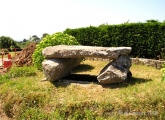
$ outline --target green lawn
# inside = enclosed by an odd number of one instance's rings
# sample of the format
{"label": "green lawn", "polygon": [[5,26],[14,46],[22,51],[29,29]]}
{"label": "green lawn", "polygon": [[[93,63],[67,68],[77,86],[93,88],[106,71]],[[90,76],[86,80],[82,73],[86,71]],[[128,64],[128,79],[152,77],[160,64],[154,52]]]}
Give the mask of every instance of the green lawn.
{"label": "green lawn", "polygon": [[[115,120],[119,119],[123,120],[128,119],[165,119],[165,82],[161,82],[161,75],[160,70],[150,67],[139,65],[132,65],[131,70],[132,74],[133,74],[132,78],[123,83],[107,85],[103,86],[93,82],[88,83],[86,82],[80,84],[72,81],[73,82],[64,83],[62,79],[61,82],[52,83],[48,81],[41,82],[44,76],[42,72],[37,70],[34,68],[28,68],[21,70],[11,69],[11,73],[1,78],[0,91],[0,104],[7,116],[13,119],[24,120],[61,120],[65,119],[80,120],[82,119],[93,120],[95,119],[100,120],[108,119],[106,120]],[[99,74],[99,71],[109,62],[101,61],[93,61],[85,60],[79,67],[72,72],[78,74],[88,74],[92,76]],[[84,77],[84,81],[89,80],[90,76],[87,80]]]}

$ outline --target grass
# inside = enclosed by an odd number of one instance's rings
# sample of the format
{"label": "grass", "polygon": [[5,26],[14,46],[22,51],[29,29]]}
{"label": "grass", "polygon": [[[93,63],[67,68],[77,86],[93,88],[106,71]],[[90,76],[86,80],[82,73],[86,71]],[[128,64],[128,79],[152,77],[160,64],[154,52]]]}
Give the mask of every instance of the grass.
{"label": "grass", "polygon": [[[56,119],[58,120],[69,119],[78,120],[83,119],[94,120],[92,119],[105,120],[103,119],[111,120],[122,119],[120,120],[131,119],[165,119],[165,91],[165,82],[161,82],[161,75],[160,70],[150,67],[139,65],[132,65],[131,70],[132,74],[133,74],[132,78],[123,83],[108,85],[101,86],[93,82],[89,83],[83,83],[79,84],[72,82],[70,82],[65,85],[62,81],[57,83],[45,82],[41,82],[41,80],[44,76],[41,71],[33,70],[32,74],[28,74],[25,76],[20,72],[18,76],[9,78],[4,82],[0,84],[0,102],[4,112],[9,118],[21,120],[37,120],[41,119],[52,120]],[[89,74],[95,76],[99,74],[99,71],[109,62],[94,61],[90,61],[86,60],[77,68],[72,72],[80,75]],[[88,79],[94,79],[94,77],[85,77],[85,81],[91,81]],[[24,68],[24,73],[29,70]]]}

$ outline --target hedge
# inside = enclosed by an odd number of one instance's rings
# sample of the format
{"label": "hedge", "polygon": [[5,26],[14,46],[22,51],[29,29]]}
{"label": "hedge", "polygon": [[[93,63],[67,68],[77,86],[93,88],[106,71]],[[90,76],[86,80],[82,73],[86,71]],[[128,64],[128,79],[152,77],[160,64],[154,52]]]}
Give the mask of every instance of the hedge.
{"label": "hedge", "polygon": [[67,28],[64,32],[75,37],[81,45],[97,46],[112,47],[119,47],[121,46],[132,47],[132,50],[131,55],[136,56],[134,57],[152,58],[156,58],[161,52],[161,48],[165,48],[165,22],[161,23],[162,22],[147,22],[145,23],[128,23],[116,25],[110,25],[104,24],[97,27],[93,26],[91,26],[83,28],[71,29]]}

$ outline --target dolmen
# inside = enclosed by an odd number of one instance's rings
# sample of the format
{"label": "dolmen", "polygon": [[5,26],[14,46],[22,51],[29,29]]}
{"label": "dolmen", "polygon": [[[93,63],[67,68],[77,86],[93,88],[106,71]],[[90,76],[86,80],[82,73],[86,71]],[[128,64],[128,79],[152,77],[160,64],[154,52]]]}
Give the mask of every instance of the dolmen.
{"label": "dolmen", "polygon": [[111,62],[106,65],[100,72],[100,73],[97,77],[98,82],[101,84],[108,84],[122,82],[126,80],[129,76],[130,75],[132,75],[129,69],[130,69],[131,65],[131,60],[128,55],[132,51],[131,47],[104,47],[90,46],[70,45],[58,45],[56,46],[50,46],[43,49],[42,53],[45,58],[45,59],[42,63],[42,65],[43,71],[47,80],[52,81],[56,81],[70,74],[73,68],[74,68],[79,65],[82,60],[82,58],[86,57],[101,58],[106,58],[111,60]]}

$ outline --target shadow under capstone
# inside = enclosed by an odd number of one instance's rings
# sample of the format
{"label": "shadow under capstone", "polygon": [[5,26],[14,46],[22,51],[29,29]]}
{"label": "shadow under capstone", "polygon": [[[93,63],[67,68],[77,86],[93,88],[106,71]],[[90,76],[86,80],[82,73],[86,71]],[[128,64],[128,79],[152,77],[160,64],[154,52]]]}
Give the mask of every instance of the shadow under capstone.
{"label": "shadow under capstone", "polygon": [[72,70],[72,72],[81,72],[93,70],[95,68],[93,66],[86,64],[81,64],[79,65]]}
{"label": "shadow under capstone", "polygon": [[148,82],[150,82],[153,80],[149,79],[139,78],[131,77],[128,79],[127,79],[123,82],[119,83],[115,83],[104,85],[99,84],[98,79],[97,81],[97,77],[96,75],[80,74],[71,74],[65,77],[60,80],[52,82],[51,83],[56,87],[66,87],[71,84],[74,83],[74,84],[87,85],[92,83],[97,85],[101,85],[104,88],[108,88],[113,89],[118,88],[122,88],[135,85],[136,84],[140,84]]}
{"label": "shadow under capstone", "polygon": [[92,84],[90,83],[98,84],[97,77],[98,76],[93,75],[79,74],[71,74],[57,81],[51,82],[55,87],[56,87],[60,86],[65,87],[73,83],[76,84],[85,84],[83,85],[88,84]]}

